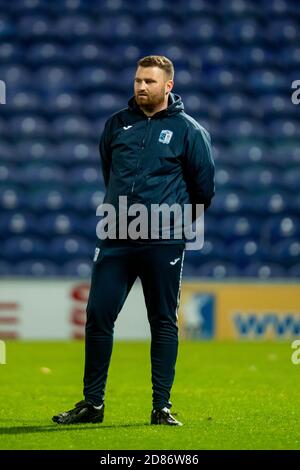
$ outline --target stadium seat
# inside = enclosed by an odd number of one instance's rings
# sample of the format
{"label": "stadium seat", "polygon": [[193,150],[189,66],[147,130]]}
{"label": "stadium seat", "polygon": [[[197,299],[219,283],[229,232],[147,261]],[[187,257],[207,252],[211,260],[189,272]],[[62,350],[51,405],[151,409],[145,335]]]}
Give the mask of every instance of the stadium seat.
{"label": "stadium seat", "polygon": [[1,232],[0,237],[6,238],[8,239],[16,235],[36,235],[38,232],[38,222],[35,216],[29,212],[17,212],[3,211],[3,214],[0,215],[0,222]]}
{"label": "stadium seat", "polygon": [[7,184],[11,183],[13,184],[18,183],[19,177],[19,173],[18,168],[14,165],[4,162],[6,163],[0,163],[0,182],[1,186]]}
{"label": "stadium seat", "polygon": [[89,279],[91,275],[92,267],[92,257],[85,259],[76,259],[64,264],[61,271],[62,275],[72,277]]}
{"label": "stadium seat", "polygon": [[245,238],[258,239],[260,234],[260,229],[257,217],[246,217],[241,214],[236,216],[228,216],[218,221],[221,235],[227,242],[231,242],[235,240],[240,240]]}
{"label": "stadium seat", "polygon": [[98,145],[91,144],[89,140],[82,139],[78,140],[76,138],[75,142],[72,138],[72,140],[67,140],[58,144],[56,149],[52,156],[53,159],[62,165],[67,165],[72,167],[79,164],[84,163],[97,163],[99,167],[99,177],[101,177],[100,164],[100,157],[99,152]]}
{"label": "stadium seat", "polygon": [[30,203],[30,207],[35,211],[39,213],[46,213],[51,211],[55,211],[68,210],[72,205],[72,198],[69,192],[65,190],[54,188],[50,189],[40,189],[32,191],[29,196]]}
{"label": "stadium seat", "polygon": [[[41,41],[30,46],[28,52],[28,63],[33,67],[45,65],[53,65],[51,64],[59,65],[63,65],[65,62],[65,56],[67,56],[67,51],[66,47],[58,43],[51,41],[44,41],[45,35],[43,32],[43,37]],[[45,30],[45,34],[47,27],[45,22],[44,29],[42,25],[40,20],[39,23],[39,28]]]}
{"label": "stadium seat", "polygon": [[103,23],[96,23],[95,19],[91,16],[82,14],[78,13],[70,13],[69,15],[63,16],[59,18],[55,25],[57,37],[60,40],[65,41],[69,41],[88,40],[92,39],[96,36],[98,31],[103,27]]}
{"label": "stadium seat", "polygon": [[239,213],[251,213],[255,209],[254,204],[254,197],[252,198],[243,191],[232,191],[229,190],[225,191],[216,191],[216,194],[211,204],[210,208],[210,212],[214,215],[222,215],[227,214],[227,215]]}
{"label": "stadium seat", "polygon": [[203,247],[198,250],[190,250],[186,252],[185,261],[196,268],[200,267],[204,263],[206,263],[215,259],[221,260],[226,259],[227,256],[225,243],[221,239],[214,237],[216,238],[208,237],[210,238],[205,238]]}
{"label": "stadium seat", "polygon": [[263,240],[267,243],[271,245],[277,241],[299,237],[300,235],[300,224],[298,219],[294,216],[288,214],[284,214],[274,217],[268,218],[264,223],[261,230],[261,236]]}
{"label": "stadium seat", "polygon": [[54,144],[50,143],[45,139],[32,139],[26,138],[26,140],[16,144],[13,149],[12,158],[17,163],[24,163],[31,164],[34,162],[38,161],[50,164],[56,154],[56,150]]}
{"label": "stadium seat", "polygon": [[76,83],[74,79],[74,76],[69,68],[64,65],[52,65],[50,66],[46,65],[39,68],[34,78],[34,88],[39,91],[44,95],[49,95],[64,91],[76,91]]}
{"label": "stadium seat", "polygon": [[282,189],[282,173],[278,170],[264,166],[256,166],[252,165],[251,167],[243,169],[240,173],[240,180],[241,184],[247,191],[252,192],[259,192],[274,191]]}
{"label": "stadium seat", "polygon": [[243,93],[222,93],[218,96],[216,107],[216,111],[222,119],[238,118],[242,118],[246,119],[253,118],[257,118],[261,117],[261,108],[257,107],[253,107],[253,103],[250,97]]}
{"label": "stadium seat", "polygon": [[54,31],[53,22],[48,15],[40,14],[42,13],[33,12],[33,14],[27,13],[20,17],[17,23],[18,35],[21,41],[30,41],[41,40],[54,37]]}
{"label": "stadium seat", "polygon": [[299,238],[290,238],[292,239],[283,240],[278,242],[272,246],[272,254],[275,262],[281,265],[281,266],[290,267],[295,264],[300,263],[300,243]]}
{"label": "stadium seat", "polygon": [[6,187],[0,188],[0,209],[5,211],[18,210],[28,209],[29,205],[29,198],[24,190],[12,186],[10,187]]}
{"label": "stadium seat", "polygon": [[88,138],[92,135],[91,128],[89,122],[86,118],[79,115],[65,115],[56,118],[53,123],[53,134],[54,138],[58,140],[76,138]]}
{"label": "stadium seat", "polygon": [[30,276],[39,278],[57,276],[59,275],[59,271],[56,264],[47,260],[40,259],[36,260],[28,260],[21,263],[16,264],[14,268],[14,275],[19,276],[26,276],[26,277]]}
{"label": "stadium seat", "polygon": [[12,141],[16,141],[21,138],[25,140],[25,139],[30,138],[40,138],[49,139],[51,136],[51,130],[49,130],[48,124],[46,120],[38,115],[31,114],[26,115],[11,117],[9,121],[9,136]]}
{"label": "stadium seat", "polygon": [[8,97],[6,105],[4,114],[8,116],[12,116],[18,114],[26,113],[35,114],[41,114],[42,109],[43,107],[41,98],[37,92],[31,90],[21,89],[19,90],[15,90],[15,93]]}
{"label": "stadium seat", "polygon": [[41,234],[50,239],[56,236],[61,235],[66,235],[70,236],[75,235],[80,235],[82,231],[81,227],[82,223],[81,219],[77,215],[72,212],[68,213],[59,212],[53,214],[42,216],[39,220],[39,230]]}
{"label": "stadium seat", "polygon": [[248,77],[247,85],[247,89],[249,93],[260,95],[279,93],[284,92],[286,86],[286,82],[284,74],[276,69],[271,68],[269,69],[259,69],[251,71]]}
{"label": "stadium seat", "polygon": [[102,45],[94,41],[85,41],[81,40],[80,42],[70,45],[68,51],[68,55],[67,59],[68,63],[72,66],[78,66],[78,67],[90,65],[94,65],[103,66],[103,64],[107,64],[110,59],[107,49]]}
{"label": "stadium seat", "polygon": [[23,184],[35,186],[36,188],[41,187],[45,188],[48,185],[63,184],[65,180],[65,173],[60,165],[42,163],[38,162],[31,162],[23,166],[21,170],[22,176],[22,180]]}
{"label": "stadium seat", "polygon": [[95,214],[97,208],[103,201],[105,195],[103,191],[95,189],[91,189],[85,188],[87,189],[82,189],[74,193],[72,199],[72,205],[74,209],[80,213],[86,214],[86,212],[90,214]]}
{"label": "stadium seat", "polygon": [[240,272],[238,268],[235,264],[227,262],[212,261],[202,265],[197,269],[196,273],[198,277],[206,277],[218,279],[223,279],[227,277],[235,278],[239,277]]}
{"label": "stadium seat", "polygon": [[246,17],[242,18],[235,18],[227,22],[224,29],[224,35],[227,40],[228,41],[233,44],[250,45],[255,41],[260,42],[263,37],[263,27],[261,23],[256,18],[250,17]]}
{"label": "stadium seat", "polygon": [[230,261],[240,267],[243,268],[249,264],[257,258],[263,261],[270,261],[270,251],[267,245],[253,238],[246,238],[244,239],[236,240],[229,245],[228,249]]}
{"label": "stadium seat", "polygon": [[[125,103],[124,102],[122,95],[118,95],[115,93],[89,93],[84,101],[83,108],[86,115],[92,118],[99,117],[107,116],[112,114],[118,110],[123,108]],[[113,87],[113,82],[110,82],[110,87],[103,86],[103,90],[108,90],[109,88],[110,92]],[[92,86],[88,85],[87,89],[91,91],[95,88],[95,84]],[[99,88],[99,85],[96,85],[96,88]]]}
{"label": "stadium seat", "polygon": [[273,21],[268,24],[265,34],[266,39],[273,44],[277,44],[286,45],[295,43],[299,42],[299,28],[297,23],[294,19],[288,18],[281,18]]}
{"label": "stadium seat", "polygon": [[183,41],[188,45],[193,44],[193,46],[198,45],[202,45],[206,43],[218,43],[220,40],[220,29],[218,28],[218,24],[213,16],[200,16],[195,18],[190,19],[182,26],[181,33]]}
{"label": "stadium seat", "polygon": [[54,261],[59,264],[61,264],[67,261],[70,261],[75,258],[80,258],[89,257],[91,258],[94,252],[94,245],[86,241],[83,237],[73,236],[60,236],[58,237],[54,237],[48,246],[48,251],[50,259]]}
{"label": "stadium seat", "polygon": [[243,70],[248,71],[252,69],[256,69],[260,67],[265,67],[272,68],[276,65],[277,51],[275,55],[274,50],[263,47],[259,43],[249,44],[250,45],[244,44],[243,46],[239,51],[239,61],[240,65]]}
{"label": "stadium seat", "polygon": [[46,95],[44,98],[44,105],[40,111],[40,113],[49,118],[55,118],[56,116],[60,116],[64,114],[68,115],[73,114],[79,114],[82,110],[82,101],[78,94],[72,91],[68,91],[58,90],[57,95],[55,92],[50,95]]}
{"label": "stadium seat", "polygon": [[25,260],[31,259],[38,260],[42,258],[48,254],[47,246],[45,242],[42,238],[38,237],[20,236],[14,236],[6,240],[3,244],[3,253],[2,255],[5,260],[13,262],[19,262]]}
{"label": "stadium seat", "polygon": [[14,40],[12,38],[11,40],[7,39],[6,42],[3,38],[3,42],[0,45],[0,64],[18,62],[22,59],[24,52],[23,47],[19,44],[15,44]]}
{"label": "stadium seat", "polygon": [[270,216],[278,214],[282,214],[292,211],[293,207],[294,199],[292,195],[283,191],[269,190],[257,196],[256,201],[257,202],[256,206],[258,210],[257,213],[260,212],[264,216]]}
{"label": "stadium seat", "polygon": [[146,20],[143,24],[143,28],[140,29],[140,39],[146,44],[155,42],[158,43],[163,44],[167,42],[171,42],[175,40],[178,35],[177,23],[172,20],[168,18],[161,17],[151,18]]}
{"label": "stadium seat", "polygon": [[284,268],[280,264],[272,263],[253,262],[247,265],[243,270],[242,276],[248,277],[262,280],[272,278],[283,278],[286,276],[286,272]]}

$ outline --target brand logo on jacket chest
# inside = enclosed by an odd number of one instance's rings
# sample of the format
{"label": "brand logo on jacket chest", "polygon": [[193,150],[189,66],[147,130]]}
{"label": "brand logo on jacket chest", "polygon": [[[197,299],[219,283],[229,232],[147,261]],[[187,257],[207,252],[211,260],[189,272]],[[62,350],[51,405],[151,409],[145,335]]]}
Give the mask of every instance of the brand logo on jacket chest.
{"label": "brand logo on jacket chest", "polygon": [[173,132],[169,130],[162,130],[159,136],[159,142],[166,144],[169,144],[173,134]]}

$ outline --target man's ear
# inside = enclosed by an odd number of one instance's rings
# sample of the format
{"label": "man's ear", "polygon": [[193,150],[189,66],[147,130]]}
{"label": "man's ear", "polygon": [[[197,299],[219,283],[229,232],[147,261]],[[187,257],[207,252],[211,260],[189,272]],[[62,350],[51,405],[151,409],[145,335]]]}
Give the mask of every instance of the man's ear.
{"label": "man's ear", "polygon": [[174,85],[174,84],[173,80],[170,80],[169,83],[170,88],[169,88],[168,92],[171,92]]}

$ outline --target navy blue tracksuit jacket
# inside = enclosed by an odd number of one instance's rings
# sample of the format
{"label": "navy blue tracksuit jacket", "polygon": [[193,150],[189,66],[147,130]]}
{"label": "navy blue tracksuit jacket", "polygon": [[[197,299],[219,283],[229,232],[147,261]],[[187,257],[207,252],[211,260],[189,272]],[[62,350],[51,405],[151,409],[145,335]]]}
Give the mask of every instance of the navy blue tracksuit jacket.
{"label": "navy blue tracksuit jacket", "polygon": [[[151,332],[151,358],[152,404],[154,409],[171,408],[170,393],[174,378],[178,347],[178,309],[186,239],[172,239],[144,240],[98,240],[94,261],[90,293],[87,308],[85,369],[84,376],[84,398],[97,406],[103,402],[113,344],[114,323],[136,278],[140,278],[143,290]],[[168,107],[150,118],[138,107],[133,96],[128,103],[128,107],[114,114],[107,120],[100,142],[100,152],[106,192],[104,202],[114,205],[118,215],[118,196],[128,196],[128,205],[139,203],[148,207],[152,204],[197,204],[203,204],[207,209],[214,194],[214,164],[212,159],[210,137],[207,131],[185,112],[180,96],[170,92]]]}
{"label": "navy blue tracksuit jacket", "polygon": [[[179,95],[170,93],[168,108],[148,118],[136,104],[134,97],[129,100],[128,107],[112,115],[107,121],[100,142],[100,150],[104,180],[107,189],[104,202],[112,204],[118,213],[118,199],[120,195],[128,197],[128,205],[136,203],[142,204],[149,208],[151,204],[179,204],[183,211],[184,204],[203,204],[206,209],[209,205],[214,194],[214,164],[212,159],[210,137],[207,131],[190,116],[185,113],[183,104]],[[168,243],[172,242],[172,226],[170,240],[160,240]],[[149,238],[148,242],[156,241]]]}

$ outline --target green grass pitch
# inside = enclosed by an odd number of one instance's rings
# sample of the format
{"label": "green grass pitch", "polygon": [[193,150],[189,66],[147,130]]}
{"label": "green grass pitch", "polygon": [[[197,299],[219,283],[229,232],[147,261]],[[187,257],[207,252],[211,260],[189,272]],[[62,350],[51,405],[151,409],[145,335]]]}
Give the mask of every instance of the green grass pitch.
{"label": "green grass pitch", "polygon": [[175,378],[171,398],[173,404],[172,411],[177,413],[177,418],[185,424],[181,427],[153,426],[149,425],[151,409],[150,342],[115,342],[107,384],[105,417],[102,424],[59,426],[51,421],[52,415],[69,409],[82,398],[82,379],[84,359],[84,342],[73,342],[25,342],[7,341],[7,364],[0,366],[1,400],[0,405],[0,449],[95,449],[102,450],[127,449],[159,450],[244,449],[300,449],[300,365],[293,365],[291,361],[291,342],[180,342]]}

